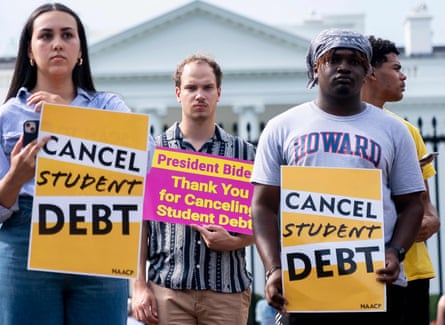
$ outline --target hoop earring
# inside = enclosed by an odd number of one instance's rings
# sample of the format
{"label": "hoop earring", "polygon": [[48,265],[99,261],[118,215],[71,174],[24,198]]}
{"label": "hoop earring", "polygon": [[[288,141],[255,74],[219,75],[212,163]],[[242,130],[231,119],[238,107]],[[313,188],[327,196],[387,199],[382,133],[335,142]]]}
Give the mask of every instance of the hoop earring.
{"label": "hoop earring", "polygon": [[83,60],[81,56],[78,61],[78,66],[82,66],[83,62]]}
{"label": "hoop earring", "polygon": [[33,66],[34,68],[35,63],[33,59],[31,58],[30,57],[29,62],[32,68]]}

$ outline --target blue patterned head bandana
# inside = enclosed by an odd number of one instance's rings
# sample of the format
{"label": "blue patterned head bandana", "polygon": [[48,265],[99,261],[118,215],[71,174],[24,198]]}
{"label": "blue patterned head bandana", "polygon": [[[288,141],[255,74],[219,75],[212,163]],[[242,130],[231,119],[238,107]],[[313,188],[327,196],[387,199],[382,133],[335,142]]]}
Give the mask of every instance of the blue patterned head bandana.
{"label": "blue patterned head bandana", "polygon": [[[350,30],[338,29],[328,29],[323,31],[311,41],[310,47],[306,59],[306,63],[309,81],[308,80],[307,88],[311,88],[318,82],[314,77],[314,65],[323,54],[334,48],[346,48],[358,50],[365,55],[369,63],[371,62],[372,52],[372,48],[368,39],[364,35]],[[369,67],[368,72],[371,72],[371,67]]]}

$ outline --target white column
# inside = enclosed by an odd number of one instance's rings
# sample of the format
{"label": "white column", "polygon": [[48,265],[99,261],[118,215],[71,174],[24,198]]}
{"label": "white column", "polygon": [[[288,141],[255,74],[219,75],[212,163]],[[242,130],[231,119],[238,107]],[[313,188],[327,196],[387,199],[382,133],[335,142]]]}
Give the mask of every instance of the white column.
{"label": "white column", "polygon": [[238,115],[238,135],[242,138],[248,141],[257,141],[259,137],[260,133],[259,119],[258,115],[264,112],[264,105],[256,104],[254,105],[235,105],[233,108],[234,113]]}
{"label": "white column", "polygon": [[153,132],[151,135],[156,136],[161,134],[163,130],[162,122],[162,118],[167,115],[167,107],[163,105],[162,106],[158,106],[153,108],[143,108],[138,110],[139,112],[144,113],[149,115],[149,118],[150,128]]}
{"label": "white column", "polygon": [[419,55],[431,55],[433,50],[432,39],[431,22],[433,18],[431,14],[429,14],[426,4],[421,4],[414,9],[405,19],[404,25],[405,31],[405,52],[406,56]]}

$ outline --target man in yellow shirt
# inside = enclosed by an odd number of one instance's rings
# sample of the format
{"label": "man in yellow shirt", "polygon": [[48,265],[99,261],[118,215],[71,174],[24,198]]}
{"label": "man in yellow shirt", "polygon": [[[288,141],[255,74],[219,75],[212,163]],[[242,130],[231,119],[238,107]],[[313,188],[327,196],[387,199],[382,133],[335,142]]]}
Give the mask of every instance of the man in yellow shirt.
{"label": "man in yellow shirt", "polygon": [[[434,269],[426,247],[425,241],[438,231],[440,223],[437,211],[431,202],[428,189],[428,178],[432,177],[436,172],[430,160],[422,164],[422,171],[425,182],[426,191],[424,195],[424,216],[422,222],[422,226],[416,241],[407,252],[404,265],[408,280],[406,299],[407,304],[406,311],[406,324],[421,325],[429,325],[429,280],[435,276]],[[388,40],[378,39],[370,35],[369,40],[373,49],[373,53],[371,61],[372,72],[366,79],[361,92],[362,100],[381,108],[404,122],[412,136],[415,143],[419,160],[426,154],[427,150],[419,130],[413,125],[399,116],[385,109],[384,103],[402,100],[405,87],[406,76],[401,70],[402,66],[398,59],[399,52],[394,43]]]}

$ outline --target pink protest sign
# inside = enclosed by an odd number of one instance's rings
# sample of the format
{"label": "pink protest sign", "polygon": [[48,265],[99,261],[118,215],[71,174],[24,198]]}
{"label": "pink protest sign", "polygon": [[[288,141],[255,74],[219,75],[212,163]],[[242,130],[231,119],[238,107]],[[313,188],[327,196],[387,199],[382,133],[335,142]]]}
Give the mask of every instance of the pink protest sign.
{"label": "pink protest sign", "polygon": [[184,224],[219,225],[229,231],[252,235],[251,208],[251,200],[253,189],[250,180],[253,162],[187,151],[158,147],[155,151],[151,170],[147,175],[144,203],[144,219]]}

